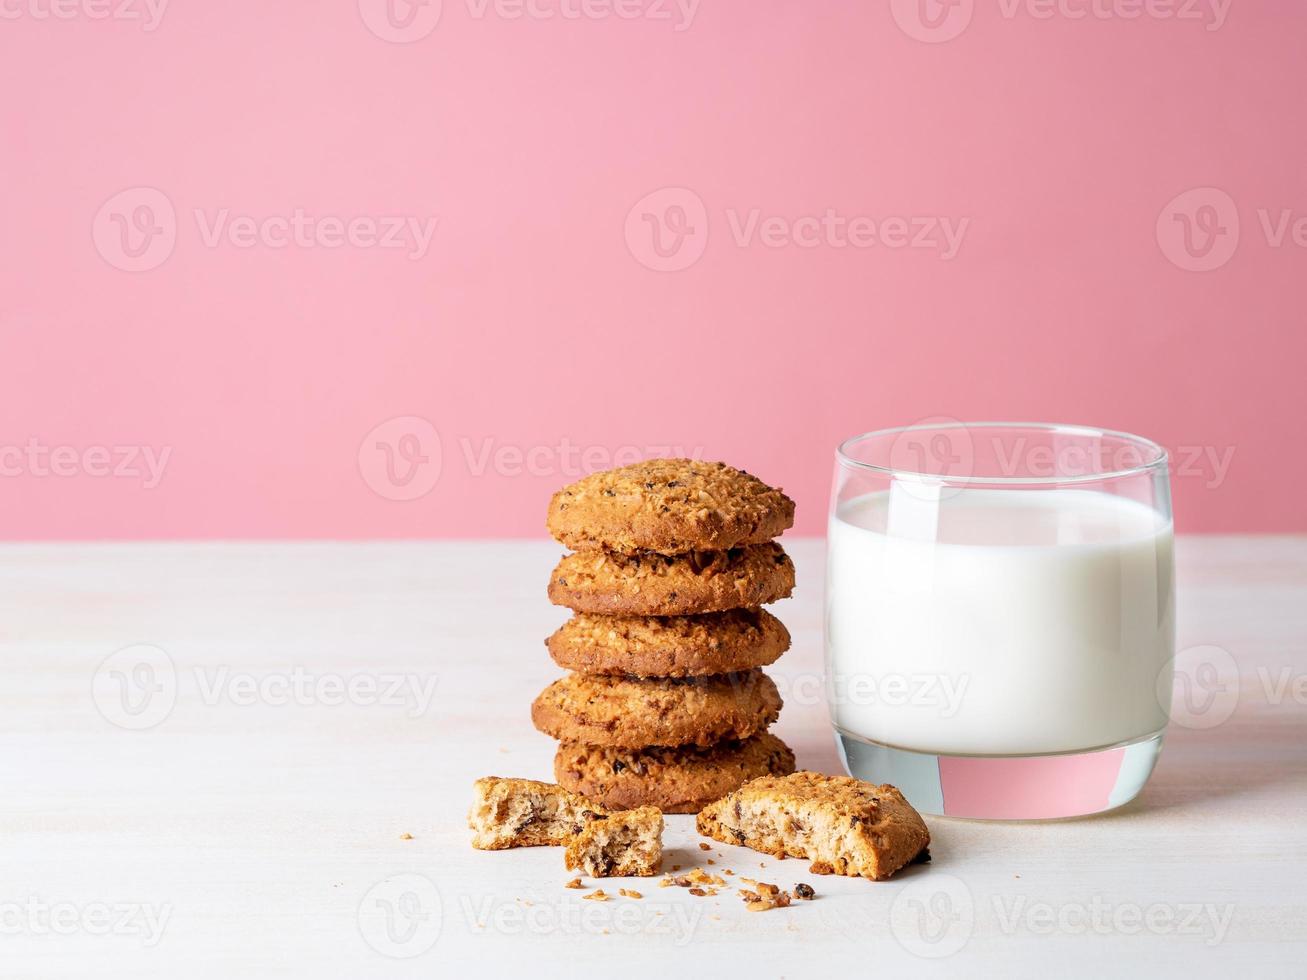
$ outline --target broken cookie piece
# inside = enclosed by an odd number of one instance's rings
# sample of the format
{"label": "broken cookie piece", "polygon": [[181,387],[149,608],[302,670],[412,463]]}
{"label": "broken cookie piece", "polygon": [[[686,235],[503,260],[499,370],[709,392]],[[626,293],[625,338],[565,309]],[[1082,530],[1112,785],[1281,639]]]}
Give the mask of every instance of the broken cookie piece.
{"label": "broken cookie piece", "polygon": [[607,811],[554,784],[524,779],[485,777],[474,783],[474,800],[468,816],[469,827],[474,831],[473,846],[479,849],[501,849],[524,846],[562,846],[582,830],[589,816],[607,815]]}
{"label": "broken cookie piece", "polygon": [[649,876],[659,872],[662,855],[661,838],[664,818],[659,808],[646,806],[634,810],[592,815],[579,832],[568,844],[565,854],[566,867],[593,877]]}
{"label": "broken cookie piece", "polygon": [[919,857],[929,844],[930,836],[924,821],[894,786],[869,784],[849,777],[833,777],[803,770],[788,776],[761,776],[699,812],[696,827],[701,834],[727,843],[741,845],[782,858],[789,856],[809,858],[812,873],[857,876],[878,880],[887,878]]}

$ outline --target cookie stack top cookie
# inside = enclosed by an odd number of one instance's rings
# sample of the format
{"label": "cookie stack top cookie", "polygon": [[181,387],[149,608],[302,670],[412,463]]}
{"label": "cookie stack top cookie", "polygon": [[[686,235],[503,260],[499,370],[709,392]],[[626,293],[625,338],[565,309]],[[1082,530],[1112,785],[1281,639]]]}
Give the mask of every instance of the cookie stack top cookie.
{"label": "cookie stack top cookie", "polygon": [[557,541],[576,551],[604,550],[626,554],[649,552],[665,555],[678,555],[696,551],[718,551],[768,542],[793,525],[794,503],[787,495],[747,473],[722,463],[683,459],[654,459],[591,475],[555,493],[550,503],[547,526]]}

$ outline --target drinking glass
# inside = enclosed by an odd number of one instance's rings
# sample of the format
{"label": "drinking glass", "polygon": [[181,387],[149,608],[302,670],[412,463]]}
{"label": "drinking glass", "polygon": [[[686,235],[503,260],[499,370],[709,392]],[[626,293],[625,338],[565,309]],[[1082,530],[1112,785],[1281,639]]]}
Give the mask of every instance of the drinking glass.
{"label": "drinking glass", "polygon": [[828,699],[837,742],[851,775],[896,785],[917,808],[928,813],[999,819],[1032,819],[1082,815],[1121,806],[1139,793],[1158,759],[1170,706],[1174,650],[1173,529],[1166,453],[1159,445],[1137,436],[1088,427],[1039,423],[970,423],[942,420],[855,436],[838,446],[828,530],[825,637]]}

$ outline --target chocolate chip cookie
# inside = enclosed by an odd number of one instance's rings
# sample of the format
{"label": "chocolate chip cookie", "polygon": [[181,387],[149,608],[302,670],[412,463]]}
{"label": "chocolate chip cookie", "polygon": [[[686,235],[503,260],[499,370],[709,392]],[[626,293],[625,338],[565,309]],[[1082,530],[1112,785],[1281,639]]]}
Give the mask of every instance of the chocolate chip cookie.
{"label": "chocolate chip cookie", "polygon": [[571,674],[551,684],[534,700],[531,717],[539,730],[561,741],[635,749],[651,746],[710,745],[725,739],[744,739],[767,728],[778,716],[782,703],[774,682],[758,669],[740,673],[688,679],[634,679],[597,675]]}
{"label": "chocolate chip cookie", "polygon": [[763,609],[743,609],[692,616],[660,617],[628,617],[576,614],[545,642],[555,662],[563,668],[593,674],[674,677],[699,676],[747,670],[772,663],[790,647],[790,635],[782,623]]}
{"label": "chocolate chip cookie", "polygon": [[558,491],[551,500],[546,526],[558,541],[577,551],[601,549],[630,554],[647,551],[668,554],[722,550],[769,541],[793,525],[794,503],[788,496],[751,475],[722,463],[683,459],[654,459],[590,475]]}
{"label": "chocolate chip cookie", "polygon": [[683,616],[763,605],[790,596],[794,585],[794,564],[778,544],[771,542],[725,551],[694,552],[676,556],[654,554],[622,555],[601,551],[585,551],[566,555],[554,570],[547,590],[552,602],[583,613],[632,616]]}
{"label": "chocolate chip cookie", "polygon": [[611,810],[650,805],[668,813],[697,813],[700,809],[759,776],[793,773],[795,764],[794,753],[777,736],[764,732],[743,741],[728,741],[709,747],[650,748],[634,750],[561,743],[554,762],[555,779],[563,786]]}

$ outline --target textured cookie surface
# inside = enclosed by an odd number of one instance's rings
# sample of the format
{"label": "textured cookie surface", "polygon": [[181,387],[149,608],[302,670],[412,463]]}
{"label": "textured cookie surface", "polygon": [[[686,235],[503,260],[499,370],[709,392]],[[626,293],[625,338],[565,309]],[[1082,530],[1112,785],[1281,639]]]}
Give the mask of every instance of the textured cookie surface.
{"label": "textured cookie surface", "polygon": [[573,673],[553,683],[538,696],[532,706],[532,719],[539,730],[561,741],[624,748],[643,748],[648,746],[711,745],[726,739],[744,739],[767,728],[779,714],[782,701],[773,681],[759,670],[689,679],[638,679]]}
{"label": "textured cookie surface", "polygon": [[583,613],[634,616],[680,616],[760,606],[790,596],[794,585],[794,564],[777,543],[767,543],[719,552],[698,552],[670,557],[656,554],[622,555],[601,551],[584,551],[564,556],[552,574],[548,589],[550,601]]}
{"label": "textured cookie surface", "polygon": [[501,849],[523,846],[562,845],[582,830],[588,817],[608,812],[558,785],[531,780],[499,777],[485,777],[474,782],[474,798],[468,817],[469,828],[474,831],[473,846],[479,849]]}
{"label": "textured cookie surface", "polygon": [[662,856],[661,837],[664,823],[661,811],[653,807],[642,807],[637,809],[592,816],[578,834],[568,842],[565,853],[566,868],[594,877],[625,876],[647,876],[655,874],[660,870]]}
{"label": "textured cookie surface", "polygon": [[652,748],[631,750],[563,743],[555,756],[555,777],[561,785],[609,809],[654,806],[667,813],[697,813],[701,808],[735,790],[751,779],[766,775],[781,775],[794,772],[795,755],[777,736],[764,732],[741,742],[730,741],[706,748]]}
{"label": "textured cookie surface", "polygon": [[726,549],[769,541],[793,525],[794,503],[788,496],[749,474],[722,463],[682,459],[652,459],[624,467],[592,474],[556,492],[550,504],[546,526],[557,540],[575,550],[603,549],[626,553],[649,551],[667,554]]}
{"label": "textured cookie surface", "polygon": [[563,668],[594,674],[629,675],[648,677],[687,677],[740,671],[771,664],[790,647],[790,635],[782,623],[762,609],[742,609],[694,616],[658,617],[628,617],[576,614],[546,641],[553,660]]}
{"label": "textured cookie surface", "polygon": [[754,779],[735,792],[705,807],[696,818],[699,833],[724,842],[742,845],[782,858],[788,855],[811,859],[811,872],[885,879],[920,856],[931,840],[924,821],[895,787],[805,771],[786,776]]}

